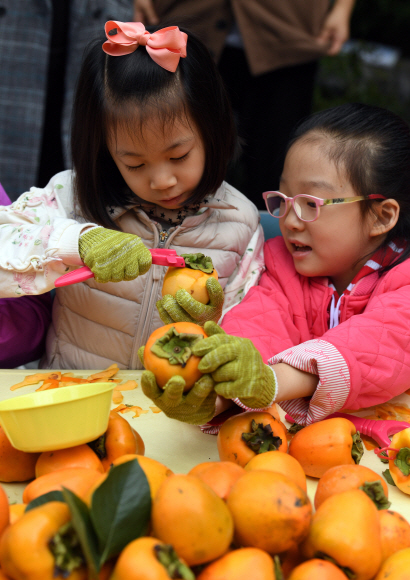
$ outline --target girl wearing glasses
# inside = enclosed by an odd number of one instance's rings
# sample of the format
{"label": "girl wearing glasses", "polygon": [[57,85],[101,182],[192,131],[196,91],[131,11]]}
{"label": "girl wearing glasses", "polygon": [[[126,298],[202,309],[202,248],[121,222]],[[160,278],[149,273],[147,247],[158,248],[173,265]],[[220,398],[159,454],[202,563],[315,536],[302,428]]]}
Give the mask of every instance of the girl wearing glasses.
{"label": "girl wearing glasses", "polygon": [[[265,245],[266,270],[257,287],[252,288],[243,300],[226,314],[220,328],[213,322],[206,322],[205,329],[209,335],[194,352],[203,357],[199,368],[213,377],[216,393],[225,399],[233,399],[242,407],[263,409],[276,401],[300,424],[309,424],[342,409],[358,409],[382,403],[406,391],[410,380],[410,159],[410,129],[400,118],[386,110],[361,104],[348,104],[315,114],[299,126],[288,147],[280,184],[280,191],[263,193],[267,208],[273,219],[279,219],[282,236],[267,241]],[[160,405],[167,402],[145,375],[144,390]],[[176,408],[183,410],[184,400],[182,396],[179,407],[174,407],[172,416],[194,423],[192,415],[178,415]],[[185,309],[189,311],[190,302],[185,300]],[[168,308],[169,317],[175,312]]]}

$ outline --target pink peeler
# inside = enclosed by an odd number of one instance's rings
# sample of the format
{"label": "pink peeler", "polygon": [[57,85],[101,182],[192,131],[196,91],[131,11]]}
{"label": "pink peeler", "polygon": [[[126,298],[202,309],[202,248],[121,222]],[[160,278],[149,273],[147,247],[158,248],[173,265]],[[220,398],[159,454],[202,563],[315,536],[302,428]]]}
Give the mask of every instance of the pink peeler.
{"label": "pink peeler", "polygon": [[[383,448],[389,447],[391,442],[389,436],[393,435],[398,432],[410,427],[410,423],[402,421],[388,420],[373,420],[337,412],[326,417],[326,419],[340,417],[350,420],[361,434],[371,437],[373,439]],[[285,419],[293,424],[294,421],[291,416],[285,414]]]}
{"label": "pink peeler", "polygon": [[[184,258],[177,255],[176,250],[170,249],[155,248],[150,250],[152,257],[152,264],[164,266],[181,267],[181,268],[185,266]],[[84,281],[95,276],[93,273],[86,265],[59,277],[55,282],[55,287],[60,287],[77,283]]]}

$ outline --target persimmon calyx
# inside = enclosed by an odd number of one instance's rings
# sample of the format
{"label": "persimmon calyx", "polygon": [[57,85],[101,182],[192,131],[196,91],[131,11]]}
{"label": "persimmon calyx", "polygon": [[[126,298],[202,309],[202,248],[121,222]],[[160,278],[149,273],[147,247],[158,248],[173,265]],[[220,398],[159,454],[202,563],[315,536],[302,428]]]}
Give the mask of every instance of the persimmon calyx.
{"label": "persimmon calyx", "polygon": [[396,465],[403,475],[408,476],[410,475],[410,448],[406,447],[402,447],[398,452],[394,460],[394,465]]}
{"label": "persimmon calyx", "polygon": [[94,452],[100,460],[104,459],[107,455],[106,446],[105,447],[106,439],[106,433],[104,433],[96,439],[92,441],[87,444]]}
{"label": "persimmon calyx", "polygon": [[356,464],[359,464],[362,457],[364,453],[364,447],[359,432],[356,432],[356,433],[352,435],[353,443],[351,453],[351,455]]}
{"label": "persimmon calyx", "polygon": [[182,365],[184,368],[192,353],[192,347],[200,340],[204,338],[203,335],[198,334],[180,333],[172,326],[162,337],[156,340],[150,349],[153,354],[160,358],[167,358],[169,363],[175,365]]}
{"label": "persimmon calyx", "polygon": [[53,555],[55,562],[55,576],[61,576],[65,577],[71,574],[76,569],[84,565],[85,565],[85,559],[78,536],[71,522],[68,522],[63,525],[53,537],[49,543],[49,548]]}
{"label": "persimmon calyx", "polygon": [[258,454],[270,451],[278,450],[282,443],[282,439],[280,437],[273,435],[271,424],[263,425],[263,423],[258,423],[254,420],[251,421],[251,432],[242,433],[242,439],[251,450]]}
{"label": "persimmon calyx", "polygon": [[366,493],[376,506],[378,510],[388,509],[391,505],[391,503],[386,497],[384,492],[383,487],[380,481],[373,481],[371,482],[366,482],[359,488]]}
{"label": "persimmon calyx", "polygon": [[193,254],[182,254],[181,257],[183,257],[185,262],[185,267],[201,271],[208,274],[212,274],[213,270],[214,270],[213,263],[211,258],[201,253],[197,253]]}
{"label": "persimmon calyx", "polygon": [[195,580],[195,576],[189,567],[180,560],[172,546],[165,544],[158,544],[154,546],[155,554],[158,560],[165,568],[170,578],[188,580]]}

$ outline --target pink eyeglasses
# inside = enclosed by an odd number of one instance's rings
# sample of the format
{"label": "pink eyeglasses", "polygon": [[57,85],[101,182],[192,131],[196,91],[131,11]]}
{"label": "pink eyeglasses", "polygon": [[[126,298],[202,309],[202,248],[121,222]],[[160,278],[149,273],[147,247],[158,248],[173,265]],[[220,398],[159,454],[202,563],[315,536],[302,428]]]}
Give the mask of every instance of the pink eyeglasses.
{"label": "pink eyeglasses", "polygon": [[276,218],[284,217],[287,213],[291,205],[298,218],[305,222],[312,222],[318,219],[320,212],[320,207],[340,204],[351,203],[369,199],[386,199],[383,195],[377,194],[372,194],[367,197],[359,196],[345,198],[323,199],[308,195],[299,194],[294,197],[289,197],[278,191],[267,191],[262,194],[269,214]]}

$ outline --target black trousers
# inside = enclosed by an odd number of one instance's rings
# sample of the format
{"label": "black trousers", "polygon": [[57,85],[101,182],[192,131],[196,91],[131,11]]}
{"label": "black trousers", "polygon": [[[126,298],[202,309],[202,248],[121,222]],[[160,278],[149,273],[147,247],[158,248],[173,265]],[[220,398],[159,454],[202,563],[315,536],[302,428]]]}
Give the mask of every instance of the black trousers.
{"label": "black trousers", "polygon": [[293,128],[311,112],[313,94],[318,61],[283,68],[258,76],[251,75],[243,50],[227,46],[224,50],[218,66],[230,96],[236,117],[239,135],[243,144],[243,151],[239,162],[230,169],[227,176],[227,181],[236,187],[256,204],[259,209],[266,209],[262,197],[264,191],[278,189],[284,158],[284,151]]}

